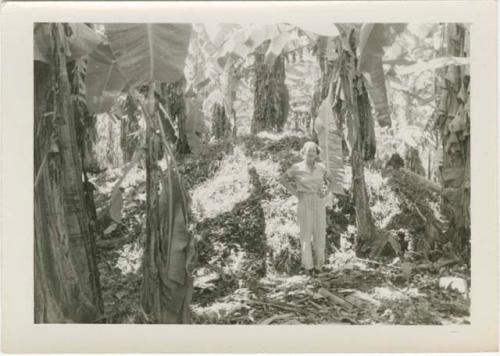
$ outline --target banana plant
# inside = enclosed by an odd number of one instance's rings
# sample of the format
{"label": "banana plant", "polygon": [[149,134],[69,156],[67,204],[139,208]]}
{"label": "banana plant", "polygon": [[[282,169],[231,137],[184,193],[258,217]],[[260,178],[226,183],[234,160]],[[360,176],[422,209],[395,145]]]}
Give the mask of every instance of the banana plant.
{"label": "banana plant", "polygon": [[35,266],[34,305],[34,323],[94,322],[102,316],[103,308],[99,285],[99,276],[95,257],[93,232],[87,212],[79,148],[75,138],[77,134],[73,107],[74,99],[71,95],[71,83],[69,79],[68,64],[86,55],[101,39],[91,34],[91,30],[83,24],[42,23],[34,27],[34,73],[35,77],[34,106],[34,169],[36,173],[34,188],[34,262]]}
{"label": "banana plant", "polygon": [[[189,304],[192,291],[192,278],[188,268],[194,254],[194,242],[187,229],[187,198],[182,187],[182,181],[159,114],[155,94],[155,83],[170,83],[179,80],[183,74],[192,28],[191,24],[104,24],[106,39],[90,56],[87,80],[89,107],[96,112],[107,111],[114,103],[120,93],[127,92],[142,112],[146,120],[146,158],[147,188],[146,241],[143,262],[143,308],[153,319],[160,323],[187,323],[189,319]],[[166,162],[166,170],[161,170],[159,162],[163,158]],[[148,88],[146,97],[140,93],[140,88]]]}

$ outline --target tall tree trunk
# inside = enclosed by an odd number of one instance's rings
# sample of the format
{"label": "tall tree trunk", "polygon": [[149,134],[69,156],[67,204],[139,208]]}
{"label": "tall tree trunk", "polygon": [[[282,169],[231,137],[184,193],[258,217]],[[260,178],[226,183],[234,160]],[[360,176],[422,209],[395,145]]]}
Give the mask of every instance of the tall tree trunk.
{"label": "tall tree trunk", "polygon": [[86,91],[85,81],[87,66],[87,62],[82,59],[67,62],[67,69],[71,86],[71,92],[73,101],[74,117],[77,135],[77,143],[81,152],[81,156],[83,171],[95,173],[99,171],[99,168],[96,149],[95,149],[97,137],[96,124],[96,115],[89,112],[87,108],[85,89]]}
{"label": "tall tree trunk", "polygon": [[[440,100],[437,115],[437,124],[440,133],[443,149],[443,160],[441,170],[441,176],[443,188],[442,198],[442,207],[444,213],[450,221],[450,228],[447,235],[455,253],[464,256],[468,262],[470,255],[470,127],[469,88],[470,77],[465,67],[451,65],[446,68],[445,78],[442,82]],[[468,29],[463,25],[450,23],[445,26],[447,55],[462,57],[468,55]]]}
{"label": "tall tree trunk", "polygon": [[377,235],[372,216],[369,203],[365,178],[363,161],[374,158],[375,150],[374,124],[367,91],[364,85],[362,76],[357,70],[356,43],[351,39],[356,38],[356,29],[347,28],[342,34],[345,38],[343,42],[351,45],[350,51],[346,50],[339,41],[338,46],[341,55],[339,59],[341,87],[336,91],[338,96],[343,97],[346,102],[346,110],[342,110],[341,105],[336,106],[339,114],[344,116],[350,132],[349,137],[351,148],[352,183],[358,233],[358,243],[357,248],[359,252],[364,251]]}
{"label": "tall tree trunk", "polygon": [[[64,47],[65,35],[61,24],[52,25],[53,58],[50,66],[35,62],[35,170],[35,209],[34,213],[35,225],[35,323],[90,322],[97,320],[102,312],[102,302],[100,294],[99,278],[95,258],[95,242],[89,227],[89,218],[85,209],[80,152],[77,146],[76,133]],[[54,94],[51,89],[53,85],[56,89]]]}
{"label": "tall tree trunk", "polygon": [[[353,104],[352,116],[355,141],[351,151],[351,158],[353,186],[353,196],[355,205],[359,244],[358,249],[362,248],[375,237],[375,228],[370,208],[364,172],[364,167],[363,160],[370,158],[375,149],[372,144],[366,128],[369,126],[369,121],[373,120],[369,103],[368,95],[363,85],[361,76],[355,76],[351,88],[351,96]],[[363,89],[360,93],[359,86]]]}
{"label": "tall tree trunk", "polygon": [[269,67],[265,62],[265,53],[269,45],[269,40],[256,49],[255,60],[255,77],[254,108],[253,117],[251,125],[251,133],[255,134],[263,130],[274,130],[280,132],[283,128],[288,116],[289,108],[289,93],[285,83],[285,59],[283,53],[277,57],[273,66]]}
{"label": "tall tree trunk", "polygon": [[[166,324],[189,323],[189,305],[193,288],[191,272],[188,268],[189,261],[194,251],[193,240],[186,227],[186,210],[184,192],[180,177],[175,170],[173,157],[170,151],[164,129],[159,124],[158,112],[147,111],[146,105],[141,105],[146,117],[146,171],[147,197],[146,220],[146,240],[143,258],[143,272],[144,278],[142,292],[142,301],[145,312],[156,322]],[[166,172],[162,172],[158,162],[163,157],[165,152],[168,167]],[[150,88],[148,102],[154,101],[153,92]],[[157,107],[154,103],[148,106],[152,108]]]}
{"label": "tall tree trunk", "polygon": [[96,235],[97,215],[94,197],[95,186],[88,180],[88,173],[95,173],[99,172],[99,168],[96,149],[95,150],[97,136],[96,125],[96,115],[89,112],[87,108],[85,97],[85,91],[81,89],[85,87],[85,80],[87,64],[85,60],[80,59],[75,61],[69,61],[67,64],[67,69],[71,86],[71,91],[73,102],[75,128],[76,130],[77,145],[80,151],[80,155],[84,180],[83,188],[84,194],[85,208],[88,214],[90,221],[90,228],[92,237]]}

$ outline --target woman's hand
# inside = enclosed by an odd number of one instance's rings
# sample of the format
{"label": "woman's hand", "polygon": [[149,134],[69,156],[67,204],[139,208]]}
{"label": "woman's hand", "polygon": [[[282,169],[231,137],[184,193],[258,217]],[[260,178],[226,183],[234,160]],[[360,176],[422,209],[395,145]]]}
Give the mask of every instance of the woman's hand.
{"label": "woman's hand", "polygon": [[331,182],[330,181],[329,177],[325,175],[324,179],[324,183],[325,183],[320,190],[321,191],[317,194],[321,197],[319,198],[325,198],[328,194],[330,187]]}
{"label": "woman's hand", "polygon": [[328,194],[328,188],[326,185],[322,187],[318,193],[319,197],[321,198],[325,198]]}

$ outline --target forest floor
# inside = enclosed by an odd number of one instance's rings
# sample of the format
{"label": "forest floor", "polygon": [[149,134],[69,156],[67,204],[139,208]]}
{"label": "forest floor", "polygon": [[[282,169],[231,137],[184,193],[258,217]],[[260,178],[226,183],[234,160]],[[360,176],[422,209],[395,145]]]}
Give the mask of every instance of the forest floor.
{"label": "forest floor", "polygon": [[[382,246],[380,255],[375,258],[358,258],[354,252],[355,218],[352,200],[343,196],[330,196],[327,208],[327,270],[313,277],[301,274],[296,215],[296,198],[290,196],[278,182],[279,175],[300,158],[298,152],[305,139],[299,135],[260,134],[256,137],[242,137],[235,146],[215,142],[198,157],[183,157],[178,162],[191,198],[190,229],[197,240],[198,266],[195,272],[194,293],[192,303],[192,322],[198,324],[405,324],[411,325],[446,324],[469,324],[469,300],[470,272],[467,266],[441,255],[436,257],[422,256],[414,249],[422,235],[422,222],[410,211],[380,172],[368,168],[365,172],[373,214],[378,230],[399,237],[398,247]],[[138,167],[129,172],[122,185],[124,189],[122,222],[114,230],[102,235],[97,242],[100,274],[105,311],[105,323],[134,323],[148,322],[140,306],[142,245],[144,241],[145,209],[145,172]],[[100,213],[109,208],[111,190],[122,173],[121,169],[104,172],[98,178],[96,204]],[[345,192],[350,186],[349,167],[346,167]],[[104,231],[110,222],[102,218],[98,228]]]}

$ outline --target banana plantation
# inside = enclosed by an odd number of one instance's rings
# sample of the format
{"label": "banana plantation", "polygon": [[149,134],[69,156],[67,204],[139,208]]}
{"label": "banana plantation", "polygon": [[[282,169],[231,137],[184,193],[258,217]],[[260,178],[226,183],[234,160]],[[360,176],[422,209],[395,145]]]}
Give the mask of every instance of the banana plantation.
{"label": "banana plantation", "polygon": [[[149,24],[39,23],[34,25],[34,322],[40,323],[241,324],[342,324],[347,325],[400,324],[425,325],[470,324],[470,157],[469,26],[456,23],[403,24],[387,23],[300,25],[293,24],[179,23]],[[279,180],[306,158],[300,150],[312,141],[317,147],[319,164],[326,171],[324,266],[313,274],[304,270],[299,201]]]}

